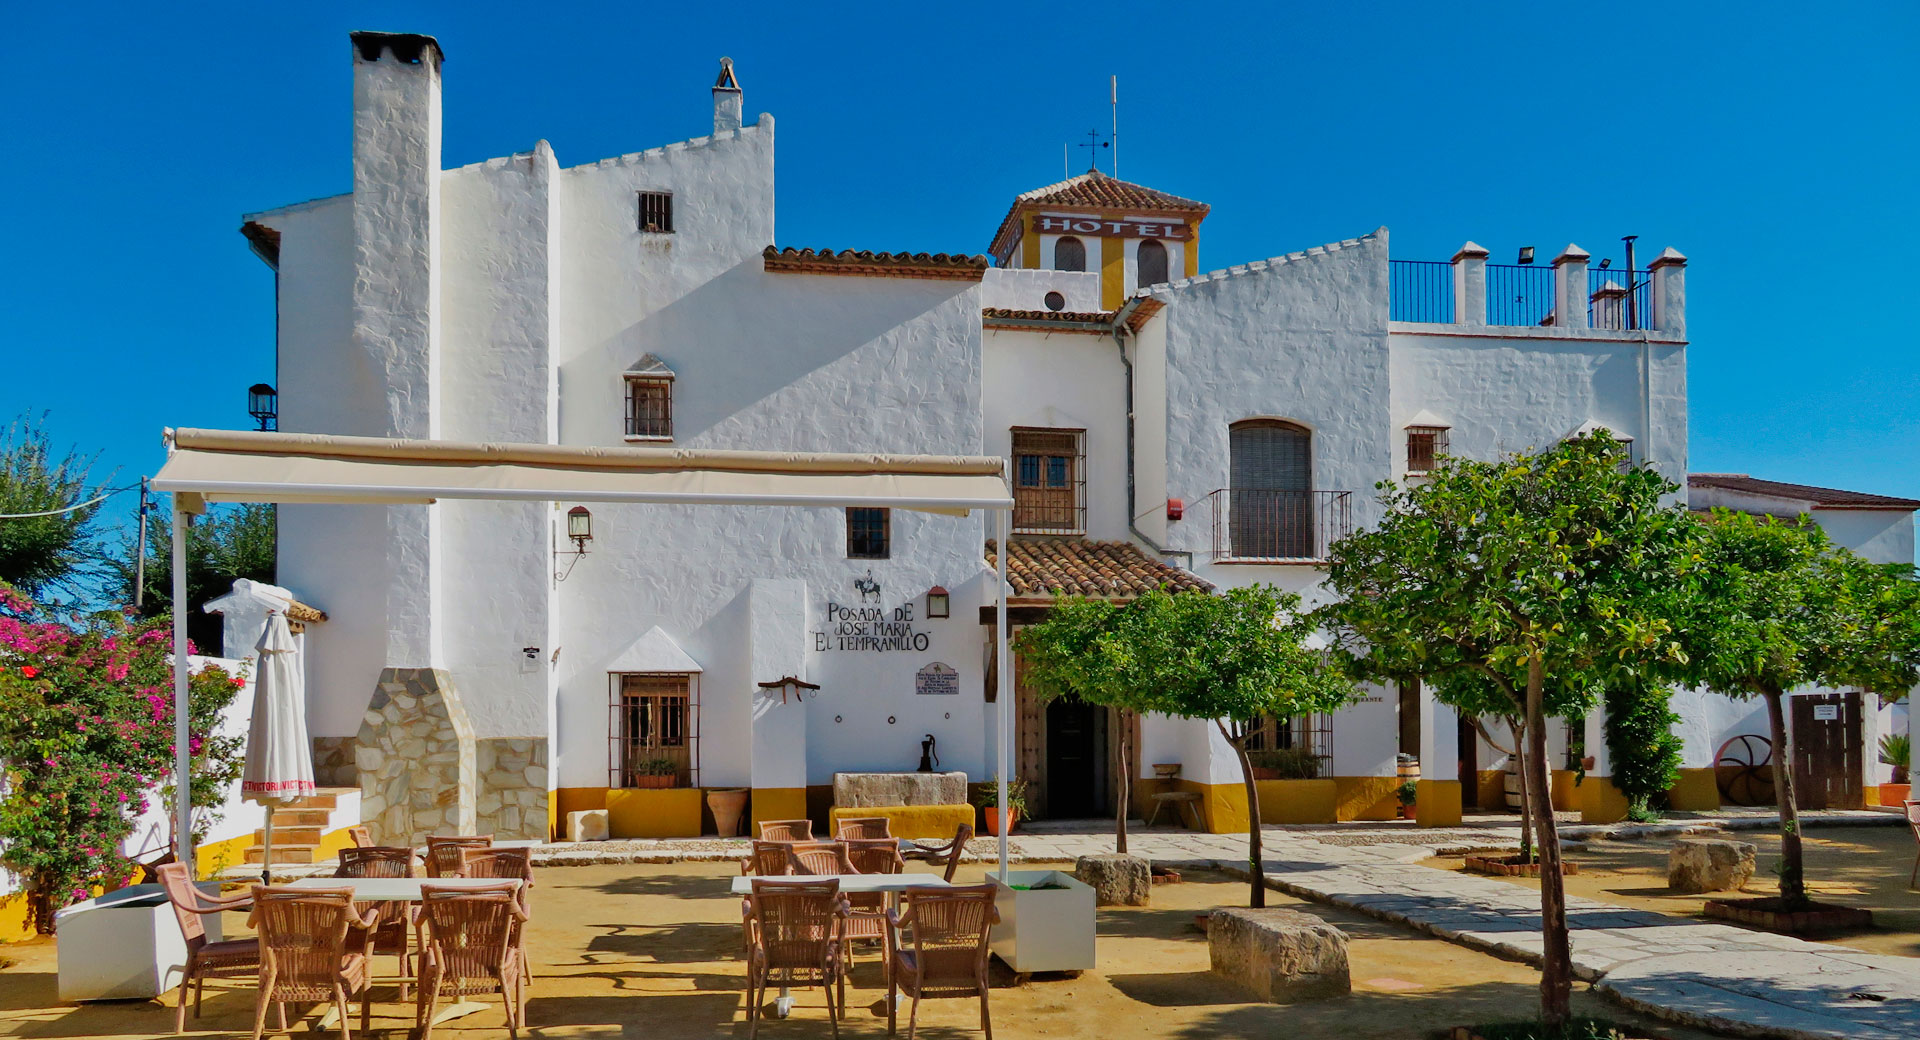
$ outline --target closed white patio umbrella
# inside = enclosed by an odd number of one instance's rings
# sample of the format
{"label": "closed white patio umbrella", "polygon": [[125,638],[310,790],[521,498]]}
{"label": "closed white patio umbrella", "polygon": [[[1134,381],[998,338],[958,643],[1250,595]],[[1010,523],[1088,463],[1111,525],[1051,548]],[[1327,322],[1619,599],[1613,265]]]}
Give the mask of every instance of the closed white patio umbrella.
{"label": "closed white patio umbrella", "polygon": [[268,880],[272,852],[273,816],[275,806],[310,796],[316,791],[306,723],[301,655],[282,611],[271,612],[257,649],[254,702],[242,782],[242,798],[262,804],[267,809],[262,870],[263,880]]}

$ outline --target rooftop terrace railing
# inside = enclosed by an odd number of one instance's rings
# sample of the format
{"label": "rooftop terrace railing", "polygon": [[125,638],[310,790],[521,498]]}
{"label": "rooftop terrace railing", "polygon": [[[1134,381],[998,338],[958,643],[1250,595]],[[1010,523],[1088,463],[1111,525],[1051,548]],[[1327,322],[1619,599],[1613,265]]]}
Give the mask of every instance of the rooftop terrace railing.
{"label": "rooftop terrace railing", "polygon": [[1504,265],[1486,264],[1486,278],[1487,324],[1498,326],[1535,326],[1552,324],[1555,296],[1555,273],[1551,267],[1524,265]]}
{"label": "rooftop terrace railing", "polygon": [[1450,323],[1454,322],[1453,264],[1443,261],[1389,260],[1390,320],[1407,322]]}

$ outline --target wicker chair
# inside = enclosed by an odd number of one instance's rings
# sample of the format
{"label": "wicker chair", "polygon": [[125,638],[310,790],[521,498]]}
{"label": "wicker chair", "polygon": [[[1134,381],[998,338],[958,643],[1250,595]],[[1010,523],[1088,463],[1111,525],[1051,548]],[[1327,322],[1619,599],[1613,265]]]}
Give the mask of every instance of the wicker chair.
{"label": "wicker chair", "polygon": [[[1920,801],[1906,800],[1903,805],[1906,820],[1916,843],[1920,845]],[[1914,868],[1910,875],[1909,889],[1916,887],[1916,882],[1920,882],[1920,854],[1917,854]]]}
{"label": "wicker chair", "polygon": [[904,859],[940,864],[944,864],[944,880],[951,882],[957,870],[961,857],[974,834],[972,825],[962,824],[957,829],[955,836],[951,841],[939,843],[925,843],[915,842],[901,854]]}
{"label": "wicker chair", "polygon": [[463,850],[492,847],[492,834],[473,836],[429,836],[426,843],[427,849],[425,860],[428,877],[436,878],[458,876]]}
{"label": "wicker chair", "polygon": [[515,894],[519,886],[506,881],[496,886],[445,889],[423,884],[421,903],[414,913],[426,939],[416,1007],[416,1026],[423,1040],[429,1038],[440,997],[499,993],[505,1007],[510,1037],[517,1037],[517,1029],[524,1025],[527,971],[524,963],[523,932],[527,918]]}
{"label": "wicker chair", "polygon": [[[531,867],[531,850],[524,848],[463,849],[459,876],[469,878],[486,878],[521,881],[516,894],[522,914],[531,917],[530,890],[534,883]],[[519,961],[527,982],[531,980],[530,961],[527,957],[522,933],[522,943],[519,949]]]}
{"label": "wicker chair", "polygon": [[[407,878],[416,876],[416,856],[411,848],[368,846],[341,849],[334,878]],[[408,940],[408,915],[405,903],[390,901],[362,902],[355,903],[355,911],[363,915],[370,911],[377,913],[379,922],[373,930],[371,952],[377,955],[392,955],[400,960],[400,974],[404,977],[412,975],[412,954]],[[359,946],[365,937],[349,934],[349,946]],[[398,988],[402,1000],[408,996],[408,986],[403,981]]]}
{"label": "wicker chair", "polygon": [[751,854],[740,862],[742,876],[761,875],[783,875],[791,872],[787,851],[791,843],[782,841],[754,840],[751,844]]}
{"label": "wicker chair", "polygon": [[[859,940],[883,941],[887,925],[887,895],[883,893],[850,893],[846,896],[850,910],[846,931],[847,937],[846,961],[849,973],[853,967],[852,943]],[[905,864],[900,855],[898,840],[890,838],[873,839],[849,839],[845,842],[847,859],[855,872],[863,874],[897,874],[903,872]]]}
{"label": "wicker chair", "polygon": [[[987,1040],[991,1040],[988,969],[990,927],[1000,919],[995,904],[996,885],[940,888],[912,888],[903,893],[904,912],[889,912],[888,945],[888,1033],[896,1031],[895,990],[904,991],[912,1000],[909,1015],[909,1040],[915,1036],[918,1004],[922,997],[979,996],[982,1028]],[[907,948],[901,948],[901,930],[908,930]]]}
{"label": "wicker chair", "polygon": [[262,958],[253,1040],[259,1040],[264,1034],[268,1004],[279,1004],[280,1022],[285,1027],[285,1002],[334,1004],[339,1013],[340,1036],[345,1040],[351,1039],[347,1002],[355,996],[361,1000],[361,1029],[368,1029],[370,1010],[368,998],[370,946],[348,947],[349,931],[357,927],[369,936],[379,917],[374,913],[359,915],[352,905],[352,890],[254,886],[251,923],[257,929]]}
{"label": "wicker chair", "polygon": [[888,817],[871,817],[869,818],[843,818],[838,821],[835,837],[842,840],[877,839],[891,838],[890,821]]}
{"label": "wicker chair", "polygon": [[759,839],[769,841],[812,841],[812,823],[810,819],[793,820],[763,821],[759,824]]}
{"label": "wicker chair", "polygon": [[193,885],[189,870],[183,864],[171,863],[157,867],[156,873],[172,907],[186,943],[188,954],[182,977],[176,1017],[176,1035],[183,1033],[189,989],[191,985],[195,1018],[200,1017],[204,979],[222,979],[255,979],[261,966],[258,939],[240,939],[208,943],[202,919],[203,914],[246,908],[247,898],[212,899]]}
{"label": "wicker chair", "polygon": [[836,982],[844,999],[844,952],[847,905],[839,893],[839,880],[769,880],[756,878],[751,882],[747,990],[749,1040],[756,1036],[761,1007],[770,982],[783,986],[820,984],[825,995],[833,1034],[837,1039],[840,1006],[835,997]]}
{"label": "wicker chair", "polygon": [[371,837],[369,827],[362,825],[348,827],[349,836],[354,846],[359,848],[374,847],[374,843]]}
{"label": "wicker chair", "polygon": [[849,859],[847,843],[840,841],[807,841],[786,844],[790,873],[798,875],[833,875],[858,873]]}

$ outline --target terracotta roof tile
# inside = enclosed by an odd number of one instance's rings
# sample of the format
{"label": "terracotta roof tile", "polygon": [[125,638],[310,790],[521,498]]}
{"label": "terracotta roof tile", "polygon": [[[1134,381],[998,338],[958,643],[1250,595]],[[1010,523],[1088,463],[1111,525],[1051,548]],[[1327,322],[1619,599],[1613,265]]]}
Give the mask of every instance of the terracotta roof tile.
{"label": "terracotta roof tile", "polygon": [[908,277],[980,281],[989,264],[988,259],[983,255],[917,253],[783,248],[768,245],[763,252],[764,269],[771,272],[792,272],[889,277]]}
{"label": "terracotta roof tile", "polygon": [[[1106,327],[1100,330],[1070,329],[1066,331],[1104,331],[1112,326],[1119,311],[1079,312],[998,308],[984,308],[983,313],[983,325],[987,327],[1016,328],[1027,327],[1028,323],[1059,323],[1067,325],[1097,324]],[[1165,305],[1161,301],[1143,298],[1136,304],[1126,323],[1130,330],[1136,331]]]}
{"label": "terracotta roof tile", "polygon": [[1050,207],[1070,209],[1119,210],[1147,213],[1171,211],[1196,214],[1203,218],[1211,209],[1208,204],[1112,177],[1096,169],[1085,174],[1020,194],[994,236],[992,251],[1004,257],[1003,247],[1010,244],[1017,215],[1023,207]]}
{"label": "terracotta roof tile", "polygon": [[1745,474],[1689,474],[1688,481],[1689,488],[1707,488],[1809,501],[1820,507],[1847,509],[1880,509],[1913,511],[1920,508],[1920,500],[1887,496],[1754,478]]}
{"label": "terracotta roof tile", "polygon": [[304,622],[323,622],[328,620],[328,616],[325,612],[297,600],[290,602],[285,611],[285,616],[290,620]]}
{"label": "terracotta roof tile", "polygon": [[[1173,592],[1185,591],[1211,592],[1214,586],[1191,573],[1154,560],[1132,542],[1106,542],[1075,539],[1024,539],[1013,541],[1008,558],[1008,579],[1016,597],[1084,596],[1106,598],[1131,598],[1161,587]],[[996,542],[989,539],[984,552],[989,566],[996,566]]]}

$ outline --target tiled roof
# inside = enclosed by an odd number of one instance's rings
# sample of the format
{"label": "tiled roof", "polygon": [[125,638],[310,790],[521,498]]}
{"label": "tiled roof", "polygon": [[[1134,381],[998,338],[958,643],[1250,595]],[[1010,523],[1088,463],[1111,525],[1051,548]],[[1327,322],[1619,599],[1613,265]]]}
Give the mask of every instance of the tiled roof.
{"label": "tiled roof", "polygon": [[1757,495],[1809,501],[1819,507],[1843,509],[1879,509],[1912,511],[1920,508],[1919,500],[1760,479],[1744,474],[1689,474],[1688,481],[1689,488],[1709,488]]}
{"label": "tiled roof", "polygon": [[[1147,556],[1141,548],[1131,542],[1107,542],[1072,539],[1013,540],[1007,563],[1007,576],[1016,597],[1043,597],[1073,595],[1107,598],[1131,598],[1160,587],[1172,591],[1212,592],[1214,586],[1189,572],[1162,563]],[[984,553],[989,566],[996,566],[996,541],[988,540]]]}
{"label": "tiled roof", "polygon": [[241,226],[241,232],[248,240],[254,250],[269,266],[278,269],[281,240],[281,232],[256,221],[248,220]]}
{"label": "tiled roof", "polygon": [[[983,326],[990,328],[1031,328],[1033,324],[1058,323],[1067,327],[1061,330],[1104,333],[1115,323],[1119,311],[1080,312],[995,308],[985,308],[983,312]],[[1159,300],[1143,300],[1129,313],[1126,324],[1130,330],[1137,331],[1144,323],[1164,306]],[[1091,324],[1103,327],[1096,330],[1072,327]]]}
{"label": "tiled roof", "polygon": [[981,255],[798,249],[768,245],[763,252],[764,269],[771,272],[793,272],[888,277],[907,277],[979,281],[989,265],[987,258]]}
{"label": "tiled roof", "polygon": [[1124,210],[1131,212],[1150,213],[1171,211],[1196,214],[1202,218],[1211,210],[1208,204],[1112,177],[1096,169],[1085,174],[1023,193],[1018,196],[993,238],[992,251],[1001,256],[1004,245],[1011,242],[1013,230],[1017,227],[1016,216],[1023,206],[1073,209]]}
{"label": "tiled roof", "polygon": [[296,600],[290,602],[285,611],[285,615],[289,620],[303,622],[323,622],[328,620],[328,616],[325,612]]}

